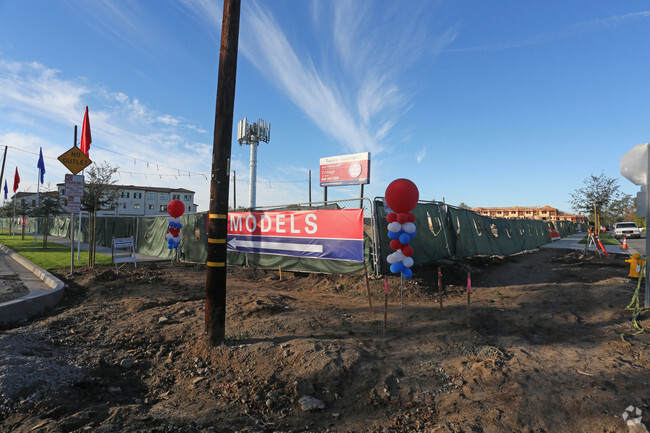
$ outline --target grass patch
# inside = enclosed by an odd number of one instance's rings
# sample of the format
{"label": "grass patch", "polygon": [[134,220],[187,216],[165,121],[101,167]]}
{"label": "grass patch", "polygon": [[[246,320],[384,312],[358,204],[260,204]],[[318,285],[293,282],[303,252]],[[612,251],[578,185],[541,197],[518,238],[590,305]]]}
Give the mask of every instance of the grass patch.
{"label": "grass patch", "polygon": [[[0,243],[9,248],[43,269],[49,270],[70,268],[71,260],[71,248],[48,241],[47,248],[42,247],[43,243],[42,238],[38,238],[34,246],[34,236],[26,236],[22,241],[20,233],[16,233],[13,237],[7,233],[0,233]],[[74,258],[75,260],[75,266],[87,266],[88,262],[88,251],[81,251],[80,260],[77,262],[77,252],[75,248]],[[96,254],[95,265],[111,265],[111,257],[100,254]]]}
{"label": "grass patch", "polygon": [[[613,245],[618,246],[622,244],[612,236],[608,234],[604,233],[599,237],[603,245]],[[586,244],[588,240],[588,237],[586,237],[579,241],[580,244]]]}

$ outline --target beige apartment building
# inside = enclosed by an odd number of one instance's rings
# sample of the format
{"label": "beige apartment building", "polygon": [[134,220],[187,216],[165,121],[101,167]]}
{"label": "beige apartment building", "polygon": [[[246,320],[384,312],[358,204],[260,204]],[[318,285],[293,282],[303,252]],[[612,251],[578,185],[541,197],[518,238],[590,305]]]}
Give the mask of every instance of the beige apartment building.
{"label": "beige apartment building", "polygon": [[493,218],[522,219],[531,219],[547,221],[562,221],[583,222],[587,222],[587,217],[582,215],[576,215],[564,213],[556,208],[549,206],[541,206],[529,207],[514,206],[512,207],[481,207],[469,208],[473,211],[485,216]]}

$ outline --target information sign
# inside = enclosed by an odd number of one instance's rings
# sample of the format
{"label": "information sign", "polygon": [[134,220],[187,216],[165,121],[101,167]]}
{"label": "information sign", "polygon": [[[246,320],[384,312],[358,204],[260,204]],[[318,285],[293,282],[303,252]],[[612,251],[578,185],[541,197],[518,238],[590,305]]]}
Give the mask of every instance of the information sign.
{"label": "information sign", "polygon": [[75,197],[83,197],[84,193],[84,175],[77,175],[65,174],[65,195]]}
{"label": "information sign", "polygon": [[331,186],[354,185],[370,184],[370,152],[363,153],[344,155],[324,158],[320,158],[320,187]]}

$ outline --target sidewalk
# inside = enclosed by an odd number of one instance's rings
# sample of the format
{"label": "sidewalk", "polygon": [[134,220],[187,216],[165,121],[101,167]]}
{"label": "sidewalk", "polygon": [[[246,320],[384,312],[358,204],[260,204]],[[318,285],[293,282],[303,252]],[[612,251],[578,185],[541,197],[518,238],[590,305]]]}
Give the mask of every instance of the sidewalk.
{"label": "sidewalk", "polygon": [[[578,243],[588,235],[585,233],[575,233],[559,240],[541,246],[540,248],[555,248],[564,249],[585,250],[585,244]],[[631,255],[638,252],[632,248],[622,249],[620,244],[618,245],[603,245],[608,254],[614,254]],[[595,252],[595,248],[593,245],[589,247],[589,251]]]}
{"label": "sidewalk", "polygon": [[[143,262],[169,261],[171,259],[141,254],[136,252],[136,262]],[[48,235],[48,242],[53,242],[70,248],[71,239],[58,237]],[[112,254],[112,248],[98,245],[96,247],[96,253],[105,255],[111,258]],[[82,251],[89,251],[89,242],[83,242],[79,243],[75,238],[74,244],[75,251],[76,253],[78,245]],[[38,235],[36,243],[42,242],[42,235]],[[33,237],[33,233],[26,233],[26,235]],[[123,254],[123,251],[119,252]]]}

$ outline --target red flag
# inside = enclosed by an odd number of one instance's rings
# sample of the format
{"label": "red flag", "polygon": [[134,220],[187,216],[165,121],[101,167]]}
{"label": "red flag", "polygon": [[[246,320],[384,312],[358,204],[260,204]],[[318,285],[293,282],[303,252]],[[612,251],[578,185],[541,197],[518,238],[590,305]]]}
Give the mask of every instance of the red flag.
{"label": "red flag", "polygon": [[14,179],[13,192],[15,193],[19,187],[20,179],[18,172],[17,167],[16,167]]}
{"label": "red flag", "polygon": [[86,106],[83,122],[80,145],[80,150],[87,156],[89,156],[89,152],[91,141],[92,143],[91,133],[88,115],[88,106]]}

